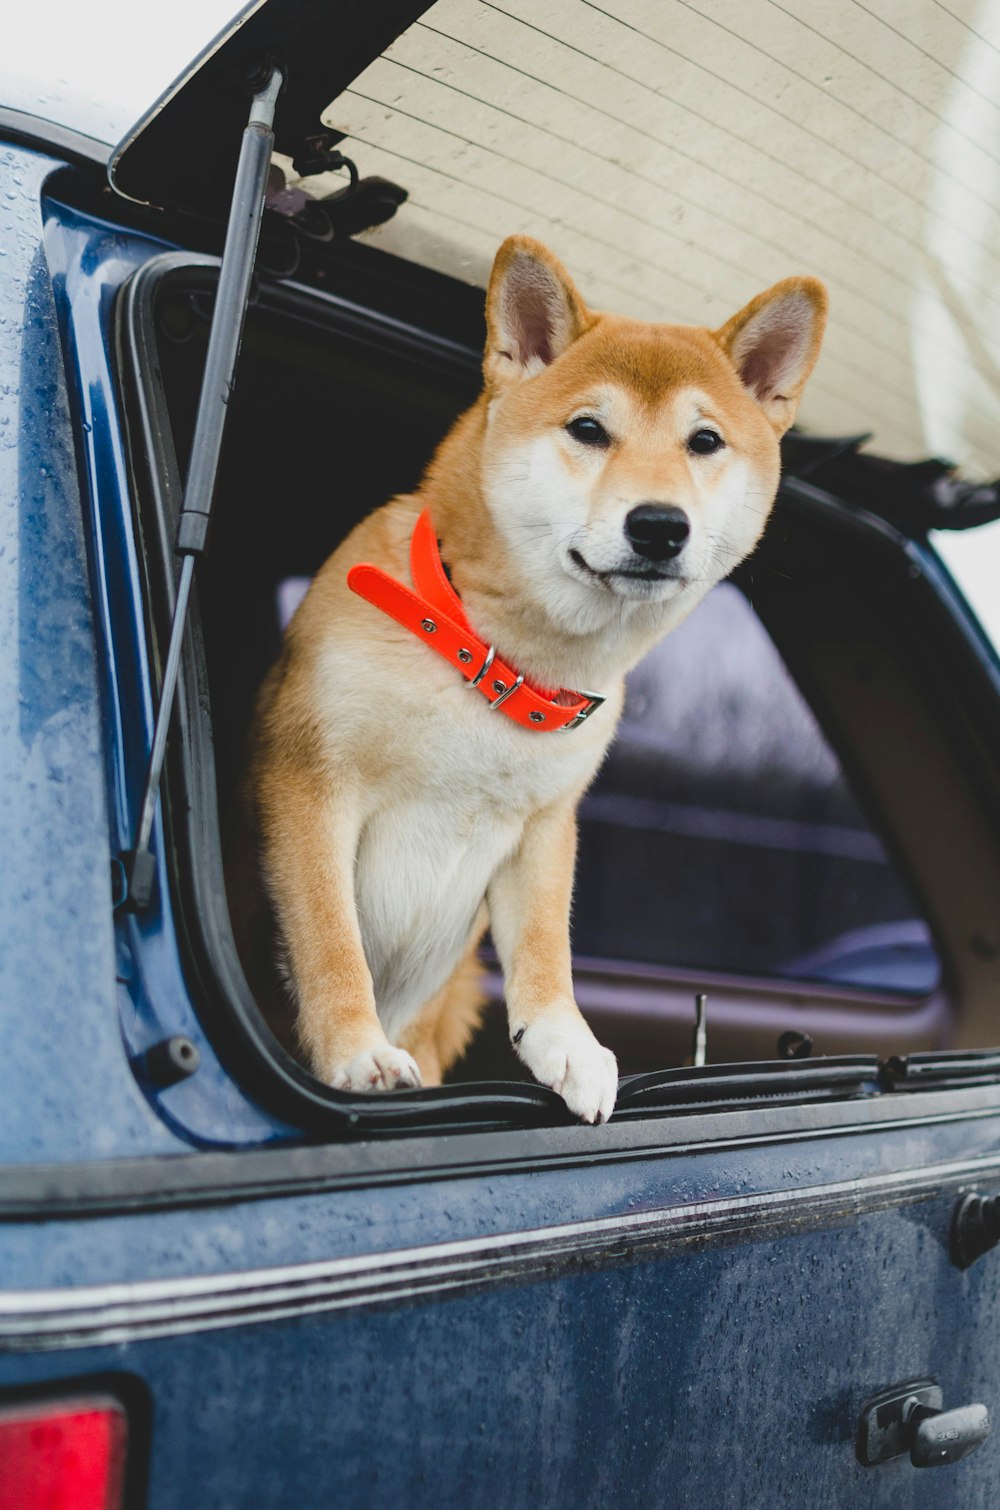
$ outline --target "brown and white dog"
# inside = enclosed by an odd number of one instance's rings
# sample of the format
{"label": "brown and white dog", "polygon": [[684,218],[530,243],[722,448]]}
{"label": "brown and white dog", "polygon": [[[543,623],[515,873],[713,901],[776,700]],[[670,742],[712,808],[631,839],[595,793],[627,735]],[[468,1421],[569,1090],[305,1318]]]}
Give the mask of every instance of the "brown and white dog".
{"label": "brown and white dog", "polygon": [[[497,255],[488,291],[484,392],[441,444],[416,495],[394,498],[355,529],[321,570],[288,630],[282,657],[266,683],[257,710],[249,772],[261,861],[296,1001],[298,1048],[315,1074],[329,1085],[362,1092],[434,1084],[463,1051],[479,1017],[474,950],[488,921],[504,972],[511,1041],[528,1069],[587,1123],[607,1120],[617,1099],[617,1062],[591,1032],[574,1002],[569,936],[578,801],[600,765],[621,710],[624,674],[755,546],[773,504],[779,477],[779,446],[818,354],[826,313],[826,290],[812,278],[788,278],[757,297],[718,330],[644,323],[588,310],[563,267],[545,247],[520,235],[506,240]],[[474,632],[535,688],[596,689],[605,705],[571,731],[524,726],[469,690],[469,678],[399,622],[350,590],[347,572],[367,561],[410,587],[409,548],[416,521],[428,509],[443,560]]]}

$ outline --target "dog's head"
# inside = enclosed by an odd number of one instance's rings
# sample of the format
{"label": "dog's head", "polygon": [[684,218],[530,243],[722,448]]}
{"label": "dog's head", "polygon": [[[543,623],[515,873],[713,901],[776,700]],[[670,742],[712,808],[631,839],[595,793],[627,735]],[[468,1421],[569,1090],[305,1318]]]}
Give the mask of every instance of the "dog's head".
{"label": "dog's head", "polygon": [[685,611],[753,549],[771,510],[779,481],[779,438],[793,422],[798,402],[819,351],[828,303],[823,284],[809,277],[788,278],[758,296],[718,330],[643,322],[588,311],[566,271],[550,251],[528,237],[504,241],[496,258],[487,296],[488,337],[484,363],[488,419],[483,458],[484,489],[491,515],[528,588],[562,628],[578,634],[612,610],[619,622],[631,605],[667,605]]}

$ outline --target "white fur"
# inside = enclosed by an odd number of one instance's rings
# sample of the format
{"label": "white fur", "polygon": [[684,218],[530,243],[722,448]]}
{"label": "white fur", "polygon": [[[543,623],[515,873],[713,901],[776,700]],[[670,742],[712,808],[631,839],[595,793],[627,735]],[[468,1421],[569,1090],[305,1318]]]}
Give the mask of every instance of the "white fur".
{"label": "white fur", "polygon": [[[489,820],[480,812],[467,821],[451,810],[444,789],[399,800],[372,817],[363,830],[356,866],[357,906],[365,951],[372,977],[380,1019],[390,1040],[396,1037],[447,981],[466,945],[491,876],[517,844],[521,825],[500,815]],[[456,776],[455,761],[446,761],[446,773]]]}
{"label": "white fur", "polygon": [[330,1082],[334,1088],[369,1092],[374,1091],[405,1089],[419,1087],[421,1083],[419,1071],[411,1056],[404,1051],[389,1044],[368,1052],[363,1052],[347,1063],[338,1065],[331,1073]]}
{"label": "white fur", "polygon": [[608,1121],[613,1111],[617,1094],[617,1063],[611,1051],[601,1046],[584,1020],[578,1018],[554,1015],[539,1020],[526,1028],[516,1047],[519,1056],[539,1081],[549,1086],[562,1096],[569,1110],[588,1123]]}

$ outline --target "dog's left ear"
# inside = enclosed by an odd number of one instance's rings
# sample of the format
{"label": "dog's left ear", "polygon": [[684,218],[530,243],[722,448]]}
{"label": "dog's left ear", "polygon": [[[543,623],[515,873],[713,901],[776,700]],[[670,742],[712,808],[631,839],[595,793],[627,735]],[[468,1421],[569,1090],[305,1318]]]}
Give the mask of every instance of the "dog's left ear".
{"label": "dog's left ear", "polygon": [[828,299],[825,287],[817,278],[796,277],[783,280],[756,297],[714,334],[779,437],[784,434],[794,420],[801,394],[817,360],[826,322]]}
{"label": "dog's left ear", "polygon": [[491,274],[486,303],[487,337],[483,371],[488,385],[500,388],[534,375],[562,354],[591,322],[584,303],[564,267],[544,245],[527,236],[513,236],[504,241],[497,254]]}

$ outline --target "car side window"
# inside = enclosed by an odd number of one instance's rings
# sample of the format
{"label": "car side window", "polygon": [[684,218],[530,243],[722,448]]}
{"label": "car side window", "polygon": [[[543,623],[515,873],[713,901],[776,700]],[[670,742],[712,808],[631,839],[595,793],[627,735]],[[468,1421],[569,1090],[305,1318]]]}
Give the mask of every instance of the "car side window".
{"label": "car side window", "polygon": [[629,676],[623,719],[605,766],[580,808],[581,841],[573,925],[573,950],[578,957],[831,985],[922,996],[938,984],[939,964],[930,935],[878,835],[871,829],[830,746],[758,617],[739,588],[726,582],[715,588],[685,623],[663,641]]}

